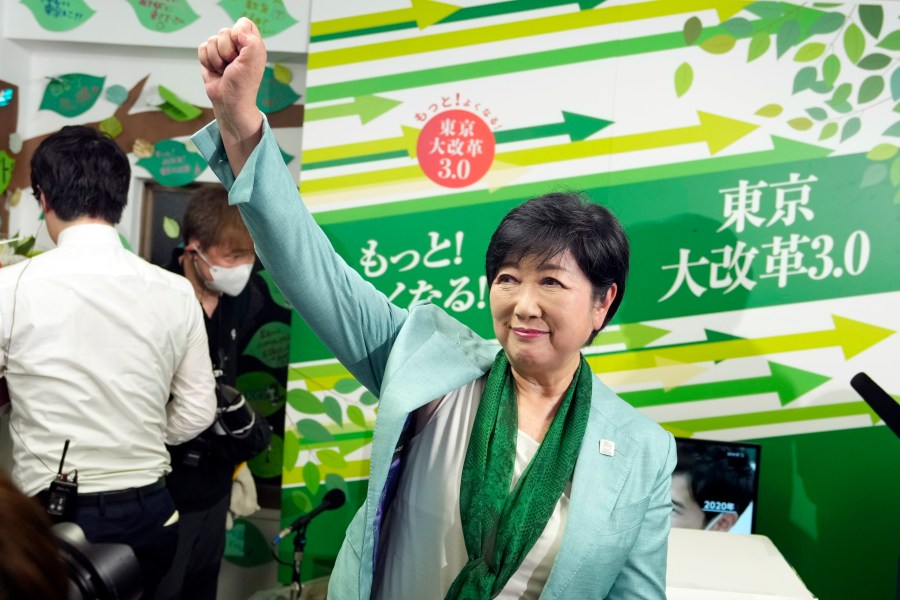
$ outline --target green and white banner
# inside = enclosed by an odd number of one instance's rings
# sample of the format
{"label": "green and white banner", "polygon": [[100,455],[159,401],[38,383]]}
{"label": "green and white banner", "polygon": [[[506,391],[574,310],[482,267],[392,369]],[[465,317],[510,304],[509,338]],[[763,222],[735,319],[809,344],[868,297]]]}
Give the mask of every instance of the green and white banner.
{"label": "green and white banner", "polygon": [[[900,352],[900,277],[900,154],[899,5],[680,0],[565,2],[556,0],[447,3],[402,0],[360,3],[313,2],[300,190],[330,238],[347,262],[401,307],[429,299],[486,337],[492,337],[483,255],[490,235],[506,211],[530,197],[557,190],[582,190],[620,216],[632,243],[632,273],[617,321],[588,349],[588,362],[608,386],[678,436],[725,440],[751,440],[852,430],[878,432],[863,443],[892,444],[878,418],[848,385],[853,374],[864,370],[891,393],[900,395],[900,372],[893,367]],[[293,326],[284,447],[284,521],[314,505],[333,486],[350,491],[352,501],[315,526],[342,531],[363,497],[377,399],[359,386],[297,318]],[[322,536],[307,551],[320,559],[305,575],[325,573],[341,536]]]}

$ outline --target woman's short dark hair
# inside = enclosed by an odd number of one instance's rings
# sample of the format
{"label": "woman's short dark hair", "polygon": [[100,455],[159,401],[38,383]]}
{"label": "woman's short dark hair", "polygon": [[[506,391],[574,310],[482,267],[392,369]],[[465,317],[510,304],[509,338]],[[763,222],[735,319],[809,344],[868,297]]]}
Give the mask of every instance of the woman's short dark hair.
{"label": "woman's short dark hair", "polygon": [[31,159],[31,183],[36,198],[44,194],[49,206],[62,221],[70,221],[83,216],[99,218],[113,224],[118,223],[127,201],[127,195],[130,183],[130,164],[126,155],[112,139],[92,128],[84,126],[66,126],[41,142]]}
{"label": "woman's short dark hair", "polygon": [[[617,284],[617,293],[608,311],[601,329],[607,325],[616,312],[624,295],[629,266],[630,249],[627,237],[618,219],[605,207],[590,201],[586,194],[571,192],[547,194],[530,200],[514,208],[505,216],[492,236],[486,255],[486,272],[488,284],[492,283],[501,265],[508,260],[518,261],[527,256],[536,256],[547,260],[569,251],[580,268],[593,285],[595,298],[604,299],[612,284]],[[600,331],[596,330],[587,343]]]}

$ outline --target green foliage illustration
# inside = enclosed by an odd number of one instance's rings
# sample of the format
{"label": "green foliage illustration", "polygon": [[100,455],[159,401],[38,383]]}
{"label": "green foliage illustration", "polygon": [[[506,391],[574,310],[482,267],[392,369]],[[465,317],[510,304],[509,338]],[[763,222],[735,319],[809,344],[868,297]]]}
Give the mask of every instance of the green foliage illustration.
{"label": "green foliage illustration", "polygon": [[181,29],[194,22],[199,16],[186,0],[157,0],[150,2],[143,0],[127,0],[135,12],[142,26],[149,30],[164,33],[170,33]]}
{"label": "green foliage illustration", "polygon": [[52,78],[46,86],[39,109],[51,110],[65,117],[75,117],[90,109],[99,97],[104,85],[105,77],[101,77],[78,73],[71,73]]}
{"label": "green foliage illustration", "polygon": [[41,27],[49,31],[59,32],[72,30],[87,22],[96,12],[82,0],[67,0],[63,4],[57,0],[20,0],[30,10]]}

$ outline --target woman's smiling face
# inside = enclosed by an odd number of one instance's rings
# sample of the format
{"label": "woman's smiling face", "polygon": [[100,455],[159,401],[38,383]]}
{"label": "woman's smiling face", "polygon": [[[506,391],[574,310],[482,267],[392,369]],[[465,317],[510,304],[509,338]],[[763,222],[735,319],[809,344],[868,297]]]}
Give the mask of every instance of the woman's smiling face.
{"label": "woman's smiling face", "polygon": [[581,349],[593,331],[601,327],[609,307],[616,293],[616,285],[612,286],[604,298],[596,298],[594,288],[569,251],[548,259],[529,254],[517,262],[507,261],[500,266],[490,288],[490,302],[495,334],[506,353],[513,368],[522,376],[538,378],[561,376],[571,376],[577,366]]}

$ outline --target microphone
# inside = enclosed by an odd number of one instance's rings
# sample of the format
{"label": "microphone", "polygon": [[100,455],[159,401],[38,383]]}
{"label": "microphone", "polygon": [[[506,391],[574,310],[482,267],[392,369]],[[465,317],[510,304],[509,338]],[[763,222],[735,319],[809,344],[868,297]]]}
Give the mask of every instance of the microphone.
{"label": "microphone", "polygon": [[344,505],[346,498],[345,493],[341,490],[336,488],[328,491],[325,495],[320,505],[308,513],[299,517],[288,527],[280,531],[273,539],[273,543],[277,544],[288,535],[304,527],[315,517],[324,511],[336,509]]}
{"label": "microphone", "polygon": [[852,377],[850,384],[854,389],[896,435],[900,438],[900,404],[866,374],[861,372]]}

